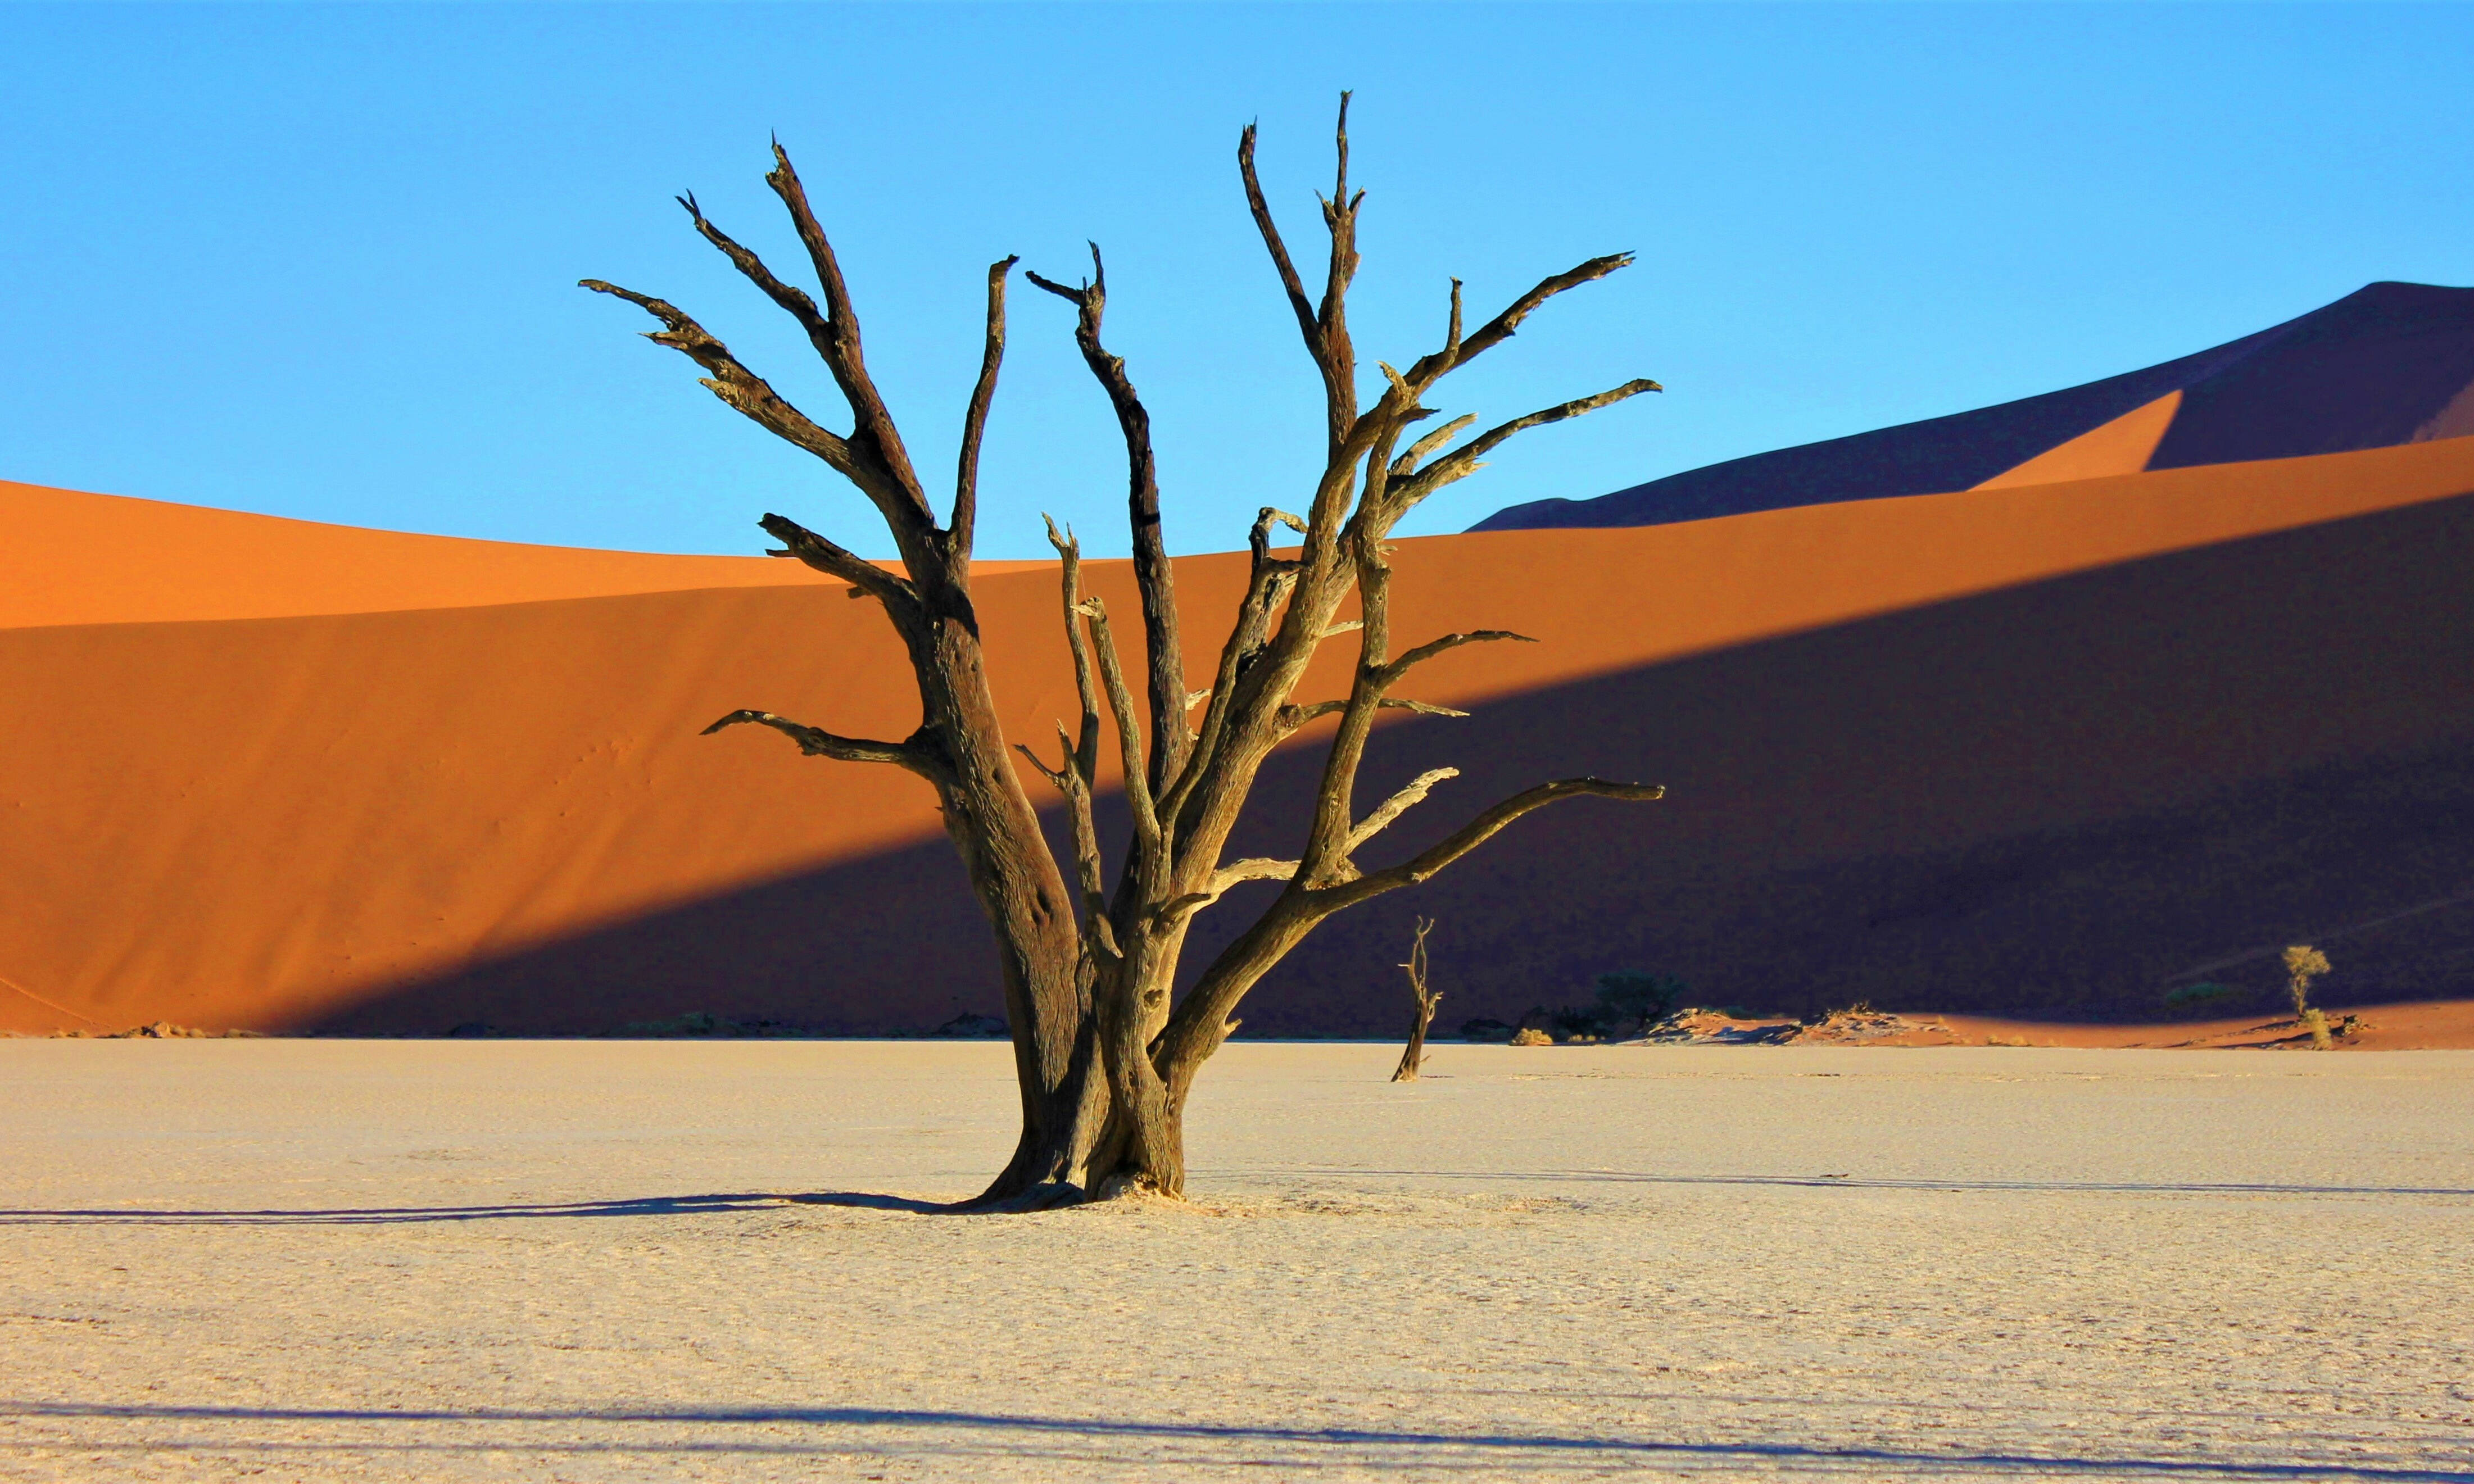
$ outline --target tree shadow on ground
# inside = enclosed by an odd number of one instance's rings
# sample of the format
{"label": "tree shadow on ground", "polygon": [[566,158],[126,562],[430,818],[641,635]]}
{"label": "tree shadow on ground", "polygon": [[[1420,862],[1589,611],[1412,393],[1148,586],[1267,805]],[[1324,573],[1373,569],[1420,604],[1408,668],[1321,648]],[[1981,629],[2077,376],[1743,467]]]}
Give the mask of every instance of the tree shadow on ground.
{"label": "tree shadow on ground", "polygon": [[[249,1226],[407,1225],[484,1221],[712,1215],[819,1205],[919,1214],[971,1213],[982,1210],[966,1201],[939,1202],[885,1193],[837,1191],[807,1193],[766,1192],[652,1197],[594,1202],[291,1209],[0,1208],[0,1226]],[[1246,1177],[1363,1178],[1535,1182],[2074,1194],[2140,1194],[2256,1196],[2405,1196],[2474,1199],[2474,1187],[2367,1186],[2265,1182],[2104,1181],[1860,1177],[1837,1175],[1729,1175],[1523,1169],[1500,1171],[1370,1169],[1350,1167],[1292,1167],[1226,1172],[1199,1169],[1197,1175],[1223,1180]]]}
{"label": "tree shadow on ground", "polygon": [[0,1209],[0,1225],[191,1226],[391,1225],[481,1221],[705,1215],[818,1204],[921,1213],[956,1210],[954,1204],[886,1194],[856,1192],[790,1193],[762,1192],[653,1197],[594,1202],[476,1204],[472,1205],[279,1209],[136,1209],[122,1207],[42,1209]]}
{"label": "tree shadow on ground", "polygon": [[[2220,1479],[2341,1479],[2392,1481],[2396,1484],[2474,1484],[2474,1472],[2350,1462],[2247,1462],[2196,1458],[2088,1457],[2001,1452],[1936,1451],[1766,1442],[1697,1443],[1623,1437],[1144,1422],[937,1410],[813,1407],[361,1409],[0,1402],[0,1418],[243,1423],[471,1423],[738,1425],[939,1429],[1048,1437],[1273,1444],[1378,1450],[1446,1449],[1477,1451],[1489,1468],[1547,1466],[1556,1452],[1603,1465],[1610,1458],[1912,1470],[1922,1473],[2056,1474]],[[209,1448],[223,1455],[241,1449],[443,1452],[803,1454],[851,1451],[851,1443],[706,1440],[685,1443],[515,1442],[499,1441],[249,1445],[200,1441],[133,1445],[150,1449]],[[1437,1468],[1438,1460],[1379,1457],[1371,1467]]]}

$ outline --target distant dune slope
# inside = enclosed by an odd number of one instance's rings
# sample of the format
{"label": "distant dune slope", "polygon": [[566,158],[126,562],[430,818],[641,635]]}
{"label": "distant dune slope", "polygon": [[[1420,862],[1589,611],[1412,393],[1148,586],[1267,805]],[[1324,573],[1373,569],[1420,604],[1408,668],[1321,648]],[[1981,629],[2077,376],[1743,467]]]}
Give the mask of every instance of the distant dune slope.
{"label": "distant dune slope", "polygon": [[2128,473],[2338,452],[2474,434],[2474,289],[2379,281],[2307,315],[2192,355],[2091,383],[1981,409],[1722,462],[1588,499],[1547,499],[1510,507],[1480,522],[1472,530],[1624,526],[1683,522],[1760,510]]}
{"label": "distant dune slope", "polygon": [[109,623],[259,619],[474,606],[683,589],[823,585],[823,579],[797,563],[755,557],[695,557],[541,547],[374,530],[0,481],[0,628]]}
{"label": "distant dune slope", "polygon": [[[1446,1020],[1586,995],[1589,975],[1626,965],[1681,973],[1712,995],[1770,1005],[1838,995],[1990,1010],[2140,1010],[2174,972],[2320,923],[2333,927],[2474,888],[2473,438],[2324,456],[1796,510],[1621,532],[1518,532],[1403,543],[1395,628],[1405,637],[1484,624],[1518,628],[1542,644],[1472,647],[1435,663],[1418,693],[1478,708],[1474,720],[1390,726],[1378,740],[1367,791],[1439,761],[1467,770],[1396,831],[1406,850],[1511,787],[1577,770],[1659,779],[1675,791],[1658,806],[1564,805],[1432,886],[1334,927],[1249,1007],[1256,1032],[1388,1032],[1397,1018],[1396,942],[1410,912],[1436,913]],[[212,1028],[590,1032],[695,1010],[865,1032],[918,1026],[997,1003],[984,936],[923,786],[890,771],[801,758],[770,734],[695,735],[724,710],[759,705],[852,732],[900,735],[917,707],[880,615],[781,563],[550,552],[407,537],[353,611],[339,589],[296,589],[289,613],[233,616],[242,594],[192,589],[200,617],[133,620],[148,599],[64,590],[53,608],[20,598],[0,637],[1,1030],[113,1029],[159,1019]],[[978,597],[1011,729],[1036,742],[1072,702],[1050,569],[983,572]],[[2401,937],[2373,999],[2438,993],[2474,955],[2467,921],[2440,911]],[[1198,664],[1239,590],[1241,557],[1180,561]],[[1273,765],[1245,847],[1276,848],[1293,837],[1311,758]],[[1092,564],[1097,588],[1129,605],[1124,564]],[[150,559],[178,568],[180,517],[166,517]],[[1341,693],[1339,655],[1308,690]],[[1207,946],[1235,917],[1205,914]]]}

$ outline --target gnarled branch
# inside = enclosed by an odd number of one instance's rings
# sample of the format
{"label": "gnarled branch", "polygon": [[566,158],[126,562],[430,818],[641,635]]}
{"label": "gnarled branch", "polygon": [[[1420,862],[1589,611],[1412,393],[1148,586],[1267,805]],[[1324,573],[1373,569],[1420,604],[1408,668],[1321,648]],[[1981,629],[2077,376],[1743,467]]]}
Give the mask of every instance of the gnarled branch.
{"label": "gnarled branch", "polygon": [[1442,841],[1405,863],[1317,891],[1317,911],[1325,915],[1395,888],[1422,882],[1457,861],[1523,815],[1564,799],[1591,796],[1629,801],[1654,801],[1663,796],[1663,786],[1612,782],[1589,776],[1540,784],[1493,805]]}
{"label": "gnarled branch", "polygon": [[1124,359],[1106,351],[1101,338],[1106,297],[1104,262],[1098,246],[1092,243],[1093,280],[1072,288],[1032,272],[1026,276],[1035,285],[1077,305],[1076,340],[1089,369],[1110,398],[1126,444],[1128,473],[1128,510],[1133,566],[1145,621],[1148,693],[1152,711],[1151,772],[1147,780],[1154,795],[1165,794],[1184,759],[1188,740],[1181,702],[1186,691],[1174,571],[1166,552],[1158,503],[1157,474],[1148,414],[1127,373]]}
{"label": "gnarled branch", "polygon": [[903,498],[885,512],[900,536],[931,528],[934,519],[891,416],[865,367],[859,326],[837,257],[785,150],[777,140],[771,145],[776,166],[764,179],[785,205],[807,251],[825,298],[827,336],[817,348],[851,408],[855,424],[850,442],[871,454]]}
{"label": "gnarled branch", "polygon": [[1422,801],[1437,784],[1461,775],[1457,767],[1443,766],[1421,774],[1395,793],[1351,830],[1342,854],[1348,857],[1410,808]]}
{"label": "gnarled branch", "polygon": [[1385,686],[1395,682],[1417,665],[1448,651],[1470,644],[1495,642],[1539,643],[1536,639],[1514,631],[1498,630],[1477,630],[1450,633],[1412,648],[1383,667]]}
{"label": "gnarled branch", "polygon": [[1044,516],[1048,538],[1060,558],[1061,613],[1074,667],[1080,716],[1079,736],[1069,737],[1062,722],[1056,726],[1064,760],[1060,769],[1049,770],[1027,746],[1019,748],[1068,798],[1077,863],[1077,883],[1082,903],[1086,934],[1095,931],[1089,924],[1105,916],[1103,866],[1092,804],[1101,726],[1090,654],[1079,621],[1081,600],[1079,584],[1079,545],[1070,530],[1060,532],[1054,520]]}
{"label": "gnarled branch", "polygon": [[1142,739],[1133,698],[1126,683],[1104,603],[1096,596],[1084,598],[1075,609],[1086,621],[1102,683],[1119,734],[1127,797],[1130,807],[1140,849],[1155,848],[1161,838],[1161,821],[1154,810],[1154,798],[1147,780]]}
{"label": "gnarled branch", "polygon": [[1160,798],[1161,811],[1172,821],[1177,819],[1205,773],[1213,765],[1232,716],[1237,681],[1249,664],[1260,655],[1271,634],[1271,619],[1296,584],[1298,563],[1270,556],[1272,528],[1283,524],[1302,532],[1305,523],[1290,513],[1267,506],[1261,507],[1248,538],[1250,559],[1249,585],[1221,655],[1207,708],[1181,770]]}
{"label": "gnarled branch", "polygon": [[1471,413],[1463,415],[1420,437],[1390,466],[1389,474],[1395,479],[1401,479],[1414,473],[1420,462],[1460,431],[1475,422],[1476,415]]}
{"label": "gnarled branch", "polygon": [[684,353],[712,374],[701,382],[720,400],[774,434],[814,455],[870,494],[869,478],[845,440],[822,427],[779,396],[767,382],[740,364],[724,344],[685,312],[667,302],[598,280],[579,280],[580,286],[635,304],[665,323],[665,330],[647,333],[645,338]]}
{"label": "gnarled branch", "polygon": [[782,554],[795,558],[813,569],[853,583],[855,589],[885,602],[898,622],[907,623],[917,608],[917,592],[908,580],[781,515],[768,512],[760,520],[760,526],[786,544]]}
{"label": "gnarled branch", "polygon": [[805,755],[828,757],[842,761],[890,764],[933,779],[937,774],[934,763],[917,748],[908,743],[844,737],[799,723],[767,712],[744,709],[728,714],[702,730],[707,737],[737,724],[756,724],[771,728],[795,742]]}
{"label": "gnarled branch", "polygon": [[1249,881],[1288,881],[1293,879],[1299,865],[1298,861],[1264,858],[1249,858],[1218,867],[1202,889],[1180,896],[1163,905],[1156,911],[1164,924],[1170,924],[1214,902],[1235,886]]}
{"label": "gnarled branch", "polygon": [[1330,241],[1326,280],[1320,304],[1311,304],[1264,197],[1254,165],[1256,126],[1249,124],[1241,134],[1238,160],[1249,206],[1298,320],[1306,346],[1325,384],[1330,461],[1336,465],[1350,461],[1343,453],[1357,420],[1354,354],[1346,322],[1346,296],[1359,261],[1355,247],[1355,222],[1363,192],[1348,194],[1346,119],[1350,93],[1342,94],[1335,134],[1337,164],[1333,196],[1320,199]]}
{"label": "gnarled branch", "polygon": [[[1636,255],[1627,252],[1594,257],[1541,280],[1471,335],[1462,338],[1455,334],[1448,338],[1445,349],[1419,359],[1407,374],[1407,379],[1421,392],[1439,379],[1514,335],[1520,324],[1548,299],[1630,266]],[[1453,328],[1457,331],[1459,321],[1459,285],[1455,280]]]}
{"label": "gnarled branch", "polygon": [[1514,436],[1532,427],[1577,417],[1643,393],[1663,391],[1660,384],[1647,378],[1637,378],[1614,388],[1528,414],[1502,424],[1440,458],[1423,472],[1402,481],[1390,491],[1390,502],[1395,518],[1440,489],[1474,473],[1481,465],[1482,456]]}
{"label": "gnarled branch", "polygon": [[1307,295],[1273,216],[1261,187],[1254,163],[1257,126],[1251,122],[1242,130],[1237,158],[1249,209],[1279,277],[1311,356],[1321,365],[1325,354],[1315,308]]}
{"label": "gnarled branch", "polygon": [[[1315,720],[1344,712],[1350,703],[1346,699],[1331,699],[1303,705],[1294,704],[1282,707],[1278,715],[1277,727],[1280,735],[1285,736]],[[1379,698],[1378,709],[1407,711],[1415,714],[1443,718],[1464,718],[1469,716],[1468,712],[1419,700],[1387,696]]]}
{"label": "gnarled branch", "polygon": [[985,426],[1006,347],[1006,280],[1019,256],[1009,255],[991,265],[988,271],[986,317],[982,365],[966,411],[958,465],[956,497],[950,521],[952,560],[958,564],[963,577],[974,547],[980,455]]}

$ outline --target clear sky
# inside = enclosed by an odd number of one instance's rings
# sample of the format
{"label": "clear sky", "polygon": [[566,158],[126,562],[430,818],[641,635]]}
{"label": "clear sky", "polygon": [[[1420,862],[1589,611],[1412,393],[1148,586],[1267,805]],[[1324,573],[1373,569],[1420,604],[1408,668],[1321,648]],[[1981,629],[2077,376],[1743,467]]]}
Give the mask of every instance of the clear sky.
{"label": "clear sky", "polygon": [[[943,487],[977,355],[982,270],[1000,255],[1070,278],[1096,237],[1110,261],[1109,336],[1153,410],[1175,548],[1230,547],[1257,504],[1298,505],[1321,455],[1316,385],[1237,190],[1232,153],[1241,125],[1259,117],[1266,185],[1301,257],[1316,255],[1335,93],[1355,87],[1354,171],[1369,192],[1354,326],[1369,365],[1431,349],[1454,273],[1482,311],[1581,256],[1632,248],[1639,266],[1565,301],[1449,389],[1489,421],[1647,374],[1669,391],[1530,438],[1413,519],[1410,531],[1452,530],[1519,499],[1590,496],[1707,462],[2047,391],[2188,353],[2306,311],[2376,279],[2474,283],[2474,6],[1288,6],[1,7],[0,477],[338,522],[491,538],[682,551],[756,550],[755,515],[778,507],[880,555],[890,549],[856,494],[713,401],[634,309],[572,286],[598,276],[680,302],[813,413],[835,411],[830,384],[788,324],[692,235],[670,196],[684,189],[787,272],[799,255],[763,181],[768,133],[789,146],[844,255],[877,370],[932,487]],[[1121,450],[1104,399],[1072,352],[1068,308],[1016,282],[1013,345],[987,443],[982,555],[1044,555],[1037,512],[1073,518],[1101,553],[1124,550]]]}

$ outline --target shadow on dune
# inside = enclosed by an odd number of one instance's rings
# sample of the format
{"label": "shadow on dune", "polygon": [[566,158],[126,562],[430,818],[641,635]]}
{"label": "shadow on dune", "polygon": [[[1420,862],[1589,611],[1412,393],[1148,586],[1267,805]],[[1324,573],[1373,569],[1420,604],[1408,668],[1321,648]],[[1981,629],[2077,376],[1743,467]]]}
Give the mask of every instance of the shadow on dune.
{"label": "shadow on dune", "polygon": [[1475,531],[1656,524],[1792,506],[1966,490],[2173,391],[2184,400],[2145,467],[2157,470],[2291,457],[2474,434],[2474,289],[2384,280],[2280,325],[2184,357],[2082,385],[1992,406],[1704,466],[1589,499],[1550,499],[1506,507],[1470,527]]}
{"label": "shadow on dune", "polygon": [[[1535,816],[1437,881],[1338,919],[1252,995],[1244,1012],[1249,1034],[1393,1035],[1404,1015],[1395,964],[1413,914],[1431,914],[1443,1023],[1589,999],[1594,975],[1626,968],[1681,976],[1699,1003],[1805,1011],[1850,1004],[2099,1020],[2163,1018],[2162,991],[2222,959],[2327,937],[2338,970],[2318,991],[2329,1006],[2452,997],[2474,985],[2474,904],[2363,928],[2408,907],[2474,890],[2474,495],[2098,570],[1500,699],[1463,721],[1412,720],[1378,735],[1360,806],[1422,768],[1450,763],[1465,772],[1366,853],[1369,865],[1427,843],[1486,801],[1543,777],[1588,772],[1666,783],[1667,801],[1635,808],[1580,801]],[[945,840],[938,839],[628,921],[377,995],[327,1019],[327,1032],[434,1034],[475,1021],[510,1034],[585,1034],[696,1010],[836,1034],[884,1034],[998,1008],[986,933]],[[1317,759],[1297,753],[1268,767],[1235,852],[1291,855]],[[2276,987],[2272,952],[2212,975],[2230,988],[2212,1014],[2264,1006]],[[1188,965],[1199,968],[1261,898],[1240,892],[1199,924]]]}
{"label": "shadow on dune", "polygon": [[[730,1406],[625,1408],[307,1408],[0,1401],[0,1417],[183,1423],[236,1423],[663,1424],[899,1428],[1006,1435],[1017,1449],[1035,1438],[1209,1441],[1374,1449],[1467,1449],[1488,1455],[1482,1467],[1501,1467],[1514,1455],[1527,1468],[1548,1466],[1544,1453],[1576,1452],[1602,1466],[1611,1456],[1656,1460],[1888,1467],[1924,1471],[2136,1477],[2359,1479],[2469,1484],[2474,1472],[2354,1462],[2249,1462],[2197,1458],[2141,1458],[1928,1450],[1748,1441],[1697,1443],[1601,1435],[1517,1434],[1141,1421],[895,1408]],[[185,1450],[314,1453],[340,1447],[355,1451],[455,1453],[476,1451],[561,1454],[658,1453],[791,1455],[849,1451],[857,1440],[827,1435],[811,1442],[702,1438],[691,1441],[514,1441],[507,1439],[400,1442],[355,1438],[344,1444],[150,1440],[131,1446],[152,1451]],[[1438,1460],[1375,1455],[1370,1465],[1434,1468]],[[81,1439],[80,1451],[111,1449]]]}

